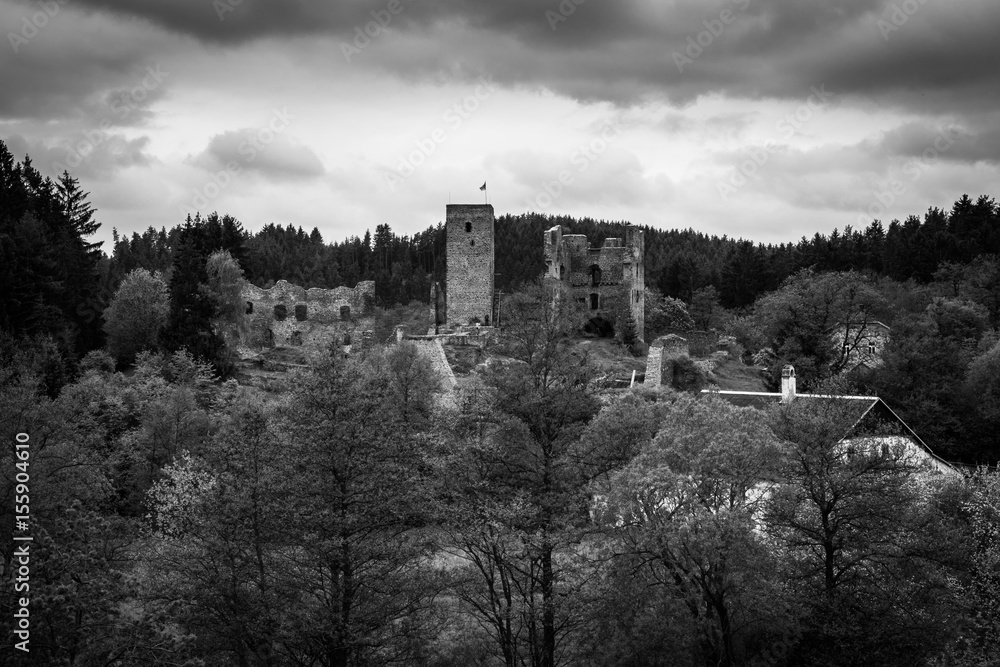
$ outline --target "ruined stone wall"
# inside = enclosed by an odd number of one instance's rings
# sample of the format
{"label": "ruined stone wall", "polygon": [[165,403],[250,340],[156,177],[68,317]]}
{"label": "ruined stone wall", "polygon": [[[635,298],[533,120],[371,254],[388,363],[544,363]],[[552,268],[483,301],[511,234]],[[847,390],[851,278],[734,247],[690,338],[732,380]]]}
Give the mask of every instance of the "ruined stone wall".
{"label": "ruined stone wall", "polygon": [[683,338],[672,334],[657,338],[650,344],[648,354],[644,385],[654,387],[671,383],[673,379],[672,360],[682,356],[688,356],[688,342]]}
{"label": "ruined stone wall", "polygon": [[636,321],[637,334],[640,340],[644,338],[645,327],[644,322],[645,267],[644,258],[644,231],[630,226],[626,231],[626,259],[627,263],[624,270],[623,283],[628,286],[632,313]]}
{"label": "ruined stone wall", "polygon": [[431,363],[433,369],[437,372],[441,379],[443,392],[451,392],[458,383],[446,356],[441,338],[412,337],[407,339],[415,345],[427,356]]}
{"label": "ruined stone wall", "polygon": [[494,211],[492,205],[456,205],[448,204],[446,211],[447,262],[446,292],[448,324],[461,325],[476,321],[483,324],[489,324],[492,317],[494,290]]}
{"label": "ruined stone wall", "polygon": [[372,308],[375,285],[373,281],[361,281],[355,288],[339,287],[332,289],[311,288],[307,289],[280,279],[272,288],[266,290],[249,284],[243,293],[247,308],[246,318],[249,329],[241,342],[242,352],[256,352],[269,347],[300,347],[308,351],[322,351],[334,342],[344,343],[345,335],[349,335],[353,344],[361,343],[362,331],[372,329]]}
{"label": "ruined stone wall", "polygon": [[[615,328],[620,330],[629,311],[635,319],[637,337],[642,340],[644,328],[644,240],[643,231],[629,227],[624,244],[619,238],[607,238],[601,248],[590,248],[584,235],[563,234],[560,225],[544,232],[544,244],[546,264],[546,278],[560,281],[572,301],[584,305],[592,318],[602,318],[614,323]],[[599,270],[595,286],[595,267]]]}

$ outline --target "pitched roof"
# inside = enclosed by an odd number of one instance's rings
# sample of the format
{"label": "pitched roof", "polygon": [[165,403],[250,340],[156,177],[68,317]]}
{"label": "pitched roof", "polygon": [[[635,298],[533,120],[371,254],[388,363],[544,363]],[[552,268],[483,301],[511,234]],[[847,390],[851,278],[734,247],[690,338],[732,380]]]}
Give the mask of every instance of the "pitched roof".
{"label": "pitched roof", "polygon": [[[838,411],[850,425],[846,428],[844,437],[878,433],[880,424],[889,423],[898,425],[903,436],[908,437],[938,463],[954,470],[954,466],[938,456],[880,397],[870,396],[826,395],[818,394],[796,394],[794,400],[821,400],[838,406]],[[713,396],[739,407],[751,407],[762,410],[781,403],[782,393],[758,392],[720,391],[705,389],[700,394]]]}

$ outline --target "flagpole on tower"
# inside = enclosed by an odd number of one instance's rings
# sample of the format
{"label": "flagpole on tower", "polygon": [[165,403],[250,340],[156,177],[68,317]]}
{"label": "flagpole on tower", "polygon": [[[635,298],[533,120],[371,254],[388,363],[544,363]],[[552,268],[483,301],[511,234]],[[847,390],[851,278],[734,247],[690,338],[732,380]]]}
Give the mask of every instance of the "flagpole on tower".
{"label": "flagpole on tower", "polygon": [[480,190],[484,191],[484,203],[488,205],[488,197],[487,184],[485,180],[483,184],[480,189]]}

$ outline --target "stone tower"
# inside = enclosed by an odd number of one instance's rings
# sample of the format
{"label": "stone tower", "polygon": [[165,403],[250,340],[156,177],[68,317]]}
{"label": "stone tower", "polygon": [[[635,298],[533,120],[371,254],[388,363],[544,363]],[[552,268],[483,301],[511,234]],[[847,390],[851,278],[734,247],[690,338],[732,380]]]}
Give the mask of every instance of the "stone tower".
{"label": "stone tower", "polygon": [[630,313],[634,318],[637,337],[642,341],[644,329],[644,231],[628,225],[624,242],[619,238],[606,238],[600,247],[590,247],[585,235],[564,234],[561,226],[557,225],[544,233],[544,252],[546,263],[546,278],[558,282],[568,297],[590,311],[591,323],[602,322],[618,332]]}
{"label": "stone tower", "polygon": [[448,204],[446,211],[447,262],[446,288],[447,318],[450,325],[465,325],[476,322],[486,325],[491,324],[494,295],[494,229],[495,223],[493,206],[486,204]]}

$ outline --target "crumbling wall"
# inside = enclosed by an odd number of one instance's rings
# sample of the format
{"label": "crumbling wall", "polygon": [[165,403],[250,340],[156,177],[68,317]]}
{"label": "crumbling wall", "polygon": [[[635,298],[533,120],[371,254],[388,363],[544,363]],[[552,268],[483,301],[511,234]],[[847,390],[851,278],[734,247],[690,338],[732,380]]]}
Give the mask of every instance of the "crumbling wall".
{"label": "crumbling wall", "polygon": [[441,340],[437,338],[409,338],[410,342],[414,343],[429,359],[434,370],[438,373],[442,380],[442,390],[447,393],[452,391],[458,383],[453,371],[447,359]]}
{"label": "crumbling wall", "polygon": [[592,318],[600,318],[613,323],[617,331],[621,331],[629,312],[635,320],[637,338],[642,340],[644,329],[644,231],[630,227],[626,231],[626,239],[607,238],[600,248],[590,248],[585,235],[563,234],[561,226],[555,226],[544,233],[544,246],[546,266],[545,279],[559,282],[568,299],[583,306]]}
{"label": "crumbling wall", "polygon": [[688,356],[688,341],[682,337],[671,334],[656,339],[650,344],[647,359],[647,364],[644,382],[645,386],[655,387],[664,384],[670,384],[673,379],[672,361],[680,356]]}
{"label": "crumbling wall", "polygon": [[251,284],[245,289],[247,331],[241,341],[242,352],[251,353],[272,347],[301,347],[305,351],[321,351],[336,343],[347,345],[360,343],[363,332],[373,328],[372,315],[375,285],[373,281],[361,281],[355,288],[339,287],[332,289],[311,288],[307,289],[280,279],[271,289],[263,289]]}

